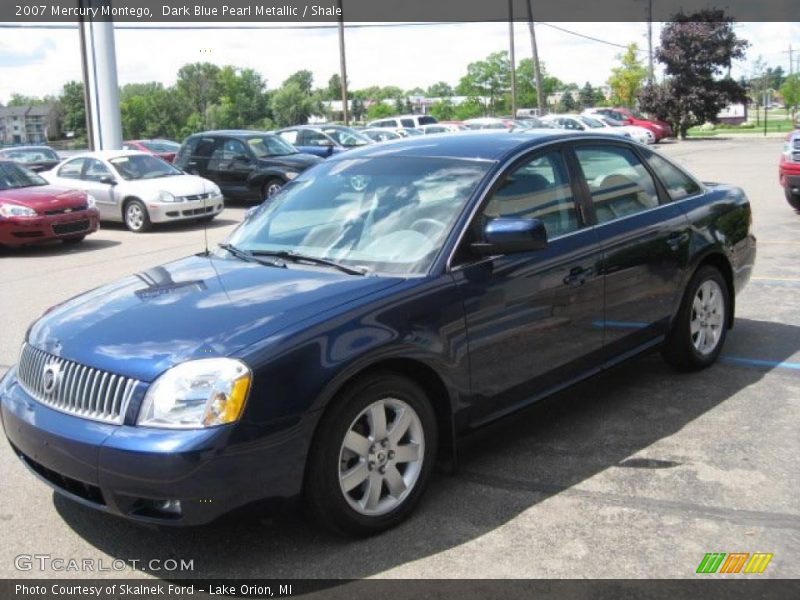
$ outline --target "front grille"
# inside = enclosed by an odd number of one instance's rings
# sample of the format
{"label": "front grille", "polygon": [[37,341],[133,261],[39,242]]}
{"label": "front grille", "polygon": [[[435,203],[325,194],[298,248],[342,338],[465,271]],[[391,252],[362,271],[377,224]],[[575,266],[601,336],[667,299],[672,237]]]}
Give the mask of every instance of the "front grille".
{"label": "front grille", "polygon": [[76,212],[84,211],[88,209],[88,204],[84,204],[79,206],[67,208],[58,209],[50,210],[45,211],[44,214],[49,216],[62,214]]}
{"label": "front grille", "polygon": [[55,234],[60,235],[82,232],[88,230],[90,226],[90,221],[87,219],[67,223],[55,224],[53,226],[53,230]]}
{"label": "front grille", "polygon": [[92,420],[118,424],[122,423],[129,402],[140,381],[90,367],[49,354],[25,344],[22,351],[17,372],[19,381],[25,391],[42,403],[56,410]]}
{"label": "front grille", "polygon": [[215,207],[216,206],[212,205],[207,207],[182,211],[182,216],[193,216],[206,214],[214,211]]}
{"label": "front grille", "polygon": [[106,505],[100,488],[94,485],[70,478],[48,468],[34,460],[20,451],[15,447],[13,447],[20,459],[32,470],[54,486],[90,502],[100,505]]}
{"label": "front grille", "polygon": [[195,201],[212,198],[212,194],[208,193],[203,193],[205,194],[190,195],[182,197],[184,201]]}

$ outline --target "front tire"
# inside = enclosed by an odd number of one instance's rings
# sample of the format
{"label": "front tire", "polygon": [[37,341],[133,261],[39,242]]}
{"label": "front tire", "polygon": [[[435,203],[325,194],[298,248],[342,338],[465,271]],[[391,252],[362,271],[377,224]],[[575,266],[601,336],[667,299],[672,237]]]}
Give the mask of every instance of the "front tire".
{"label": "front tire", "polygon": [[708,367],[716,361],[723,347],[728,328],[730,305],[730,293],[727,284],[719,270],[712,266],[706,265],[699,269],[691,279],[671,330],[668,334],[661,352],[667,362],[680,370],[695,371]]}
{"label": "front tire", "polygon": [[147,209],[142,201],[134,199],[125,203],[124,210],[124,221],[127,228],[134,233],[141,233],[150,229],[151,223]]}
{"label": "front tire", "polygon": [[377,373],[359,380],[340,393],[319,424],[310,455],[306,474],[304,498],[308,513],[317,522],[339,534],[358,536],[374,534],[395,526],[410,515],[428,485],[435,461],[437,445],[437,430],[434,412],[424,391],[412,381],[393,373]]}
{"label": "front tire", "polygon": [[800,195],[795,194],[787,187],[784,188],[785,196],[787,201],[794,210],[800,210]]}
{"label": "front tire", "polygon": [[267,180],[262,187],[262,200],[267,200],[274,196],[283,187],[284,183],[281,179],[277,178],[272,178]]}

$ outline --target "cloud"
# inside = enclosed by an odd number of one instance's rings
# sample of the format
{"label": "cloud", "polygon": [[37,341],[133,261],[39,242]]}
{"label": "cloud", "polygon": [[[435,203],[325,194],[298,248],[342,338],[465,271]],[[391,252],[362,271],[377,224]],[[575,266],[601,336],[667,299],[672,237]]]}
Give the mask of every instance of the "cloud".
{"label": "cloud", "polygon": [[34,49],[30,50],[24,49],[18,50],[8,44],[7,41],[0,43],[0,69],[23,67],[28,67],[42,62],[50,53],[56,49],[56,44],[51,38],[43,38]]}

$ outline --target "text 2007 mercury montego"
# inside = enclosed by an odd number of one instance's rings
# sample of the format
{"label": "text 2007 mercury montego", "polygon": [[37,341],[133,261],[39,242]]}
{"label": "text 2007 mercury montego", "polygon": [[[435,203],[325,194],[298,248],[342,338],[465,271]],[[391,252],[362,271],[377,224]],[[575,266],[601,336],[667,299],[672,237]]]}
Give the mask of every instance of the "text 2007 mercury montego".
{"label": "text 2007 mercury montego", "polygon": [[301,498],[313,518],[340,533],[364,535],[391,527],[410,515],[430,481],[435,460],[453,461],[456,437],[641,352],[658,347],[670,364],[689,371],[713,364],[734,321],[734,298],[750,277],[755,257],[750,204],[738,187],[701,182],[659,154],[619,137],[544,131],[432,136],[351,150],[302,173],[271,200],[252,211],[219,248],[133,275],[52,307],[29,328],[17,365],[0,382],[3,428],[16,454],[33,473],[72,500],[133,520],[174,525],[201,524],[255,500]]}

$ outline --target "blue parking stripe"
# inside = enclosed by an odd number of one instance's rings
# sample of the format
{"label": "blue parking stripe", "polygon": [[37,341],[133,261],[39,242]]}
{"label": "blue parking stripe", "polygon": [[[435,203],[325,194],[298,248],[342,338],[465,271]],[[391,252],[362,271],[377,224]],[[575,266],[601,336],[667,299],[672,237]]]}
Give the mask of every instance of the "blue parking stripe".
{"label": "blue parking stripe", "polygon": [[597,328],[602,328],[604,327],[612,329],[640,329],[645,328],[649,325],[647,323],[637,322],[611,321],[596,320],[591,324]]}
{"label": "blue parking stripe", "polygon": [[776,361],[749,358],[728,356],[719,357],[721,362],[737,365],[778,368],[782,368],[794,370],[800,370],[800,363],[796,362]]}

